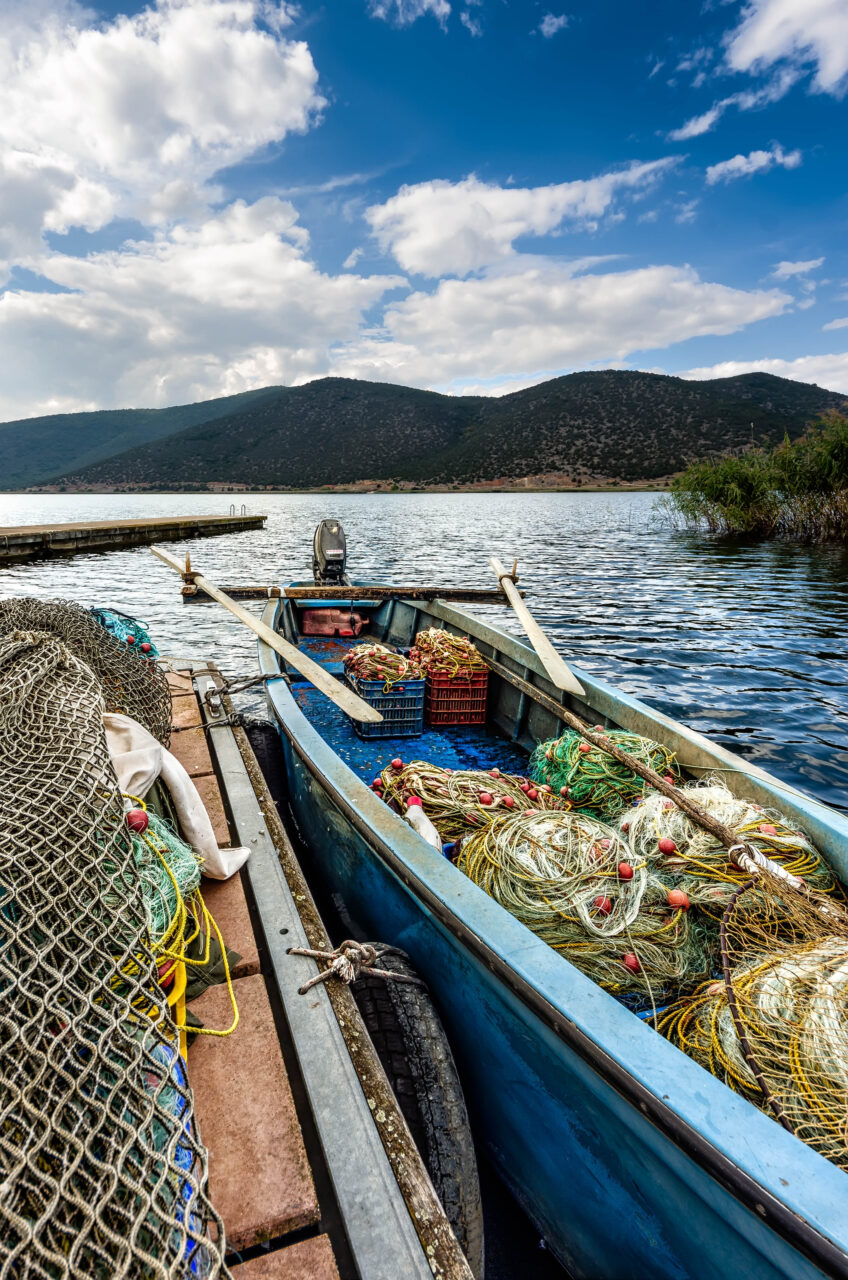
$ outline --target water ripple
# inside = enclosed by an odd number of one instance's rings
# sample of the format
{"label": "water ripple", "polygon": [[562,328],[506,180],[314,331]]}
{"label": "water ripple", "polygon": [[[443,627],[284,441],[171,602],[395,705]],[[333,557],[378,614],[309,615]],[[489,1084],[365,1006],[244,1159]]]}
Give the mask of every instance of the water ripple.
{"label": "water ripple", "polygon": [[[269,511],[267,529],[191,543],[192,558],[214,581],[268,583],[310,576],[311,536],[318,519],[336,514],[347,528],[350,569],[355,576],[407,583],[492,585],[491,553],[510,565],[515,555],[534,611],[566,657],[774,771],[788,781],[840,806],[848,803],[848,552],[706,539],[664,531],[651,517],[652,494],[415,495],[278,495],[248,499],[248,509]],[[184,658],[214,658],[228,674],[253,674],[256,655],[251,635],[221,609],[180,604],[176,579],[145,548],[0,569],[0,595],[67,596],[93,605],[114,605],[147,620],[163,650]],[[5,496],[0,523],[32,523],[226,511],[230,501],[202,495]],[[515,634],[521,631],[511,614],[495,606],[479,612]]]}

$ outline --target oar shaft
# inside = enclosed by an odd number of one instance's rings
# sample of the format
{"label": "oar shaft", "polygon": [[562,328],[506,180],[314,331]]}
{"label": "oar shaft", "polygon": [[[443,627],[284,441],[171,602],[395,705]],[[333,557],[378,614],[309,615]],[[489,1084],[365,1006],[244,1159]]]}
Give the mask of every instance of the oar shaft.
{"label": "oar shaft", "polygon": [[[198,586],[242,622],[332,701],[353,718],[361,722],[378,723],[382,721],[382,715],[352,691],[333,678],[325,669],[301,652],[263,622],[198,573],[193,573],[192,577]],[[168,566],[182,575],[184,571],[183,566],[175,557],[160,548],[151,547],[151,551]]]}
{"label": "oar shaft", "polygon": [[496,557],[491,557],[490,564],[498,578],[500,584],[551,680],[557,688],[581,696],[585,696],[585,690],[575,675],[557,652],[528,609],[509,574],[503,565]]}

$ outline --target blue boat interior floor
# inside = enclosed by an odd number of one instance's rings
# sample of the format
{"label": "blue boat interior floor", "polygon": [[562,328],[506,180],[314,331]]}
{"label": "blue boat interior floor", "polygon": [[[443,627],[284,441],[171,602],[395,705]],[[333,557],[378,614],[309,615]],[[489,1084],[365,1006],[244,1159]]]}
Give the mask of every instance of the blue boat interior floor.
{"label": "blue boat interior floor", "polygon": [[[395,758],[425,760],[442,768],[473,770],[499,769],[503,772],[524,775],[528,766],[528,755],[522,748],[486,726],[425,727],[422,735],[411,737],[361,739],[342,711],[306,681],[297,681],[292,685],[295,700],[310,722],[358,777],[368,784]],[[346,650],[365,639],[341,639],[333,637],[301,637],[299,648],[326,669],[343,679],[343,661]]]}

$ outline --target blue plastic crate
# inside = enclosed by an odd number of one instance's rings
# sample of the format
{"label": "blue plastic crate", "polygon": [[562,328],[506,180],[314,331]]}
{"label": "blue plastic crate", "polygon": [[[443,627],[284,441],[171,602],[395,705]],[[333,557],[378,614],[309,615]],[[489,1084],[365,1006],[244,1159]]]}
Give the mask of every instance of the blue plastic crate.
{"label": "blue plastic crate", "polygon": [[384,680],[362,680],[349,676],[347,680],[354,692],[383,715],[383,721],[378,723],[364,723],[349,717],[356,733],[363,739],[411,737],[420,736],[423,732],[424,704],[426,680],[422,679],[405,680],[386,693]]}

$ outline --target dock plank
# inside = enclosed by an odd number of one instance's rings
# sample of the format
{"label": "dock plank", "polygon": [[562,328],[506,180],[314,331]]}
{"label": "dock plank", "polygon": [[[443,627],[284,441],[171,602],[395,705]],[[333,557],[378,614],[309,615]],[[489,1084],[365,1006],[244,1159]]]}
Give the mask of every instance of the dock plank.
{"label": "dock plank", "polygon": [[235,1280],[340,1280],[329,1238],[324,1234],[258,1257],[230,1268]]}
{"label": "dock plank", "polygon": [[183,729],[202,725],[202,718],[200,708],[196,698],[193,694],[172,692],[172,729]]}
{"label": "dock plank", "polygon": [[5,563],[97,551],[115,550],[135,545],[219,535],[263,527],[267,518],[263,515],[216,515],[133,519],[0,527],[0,563]]}
{"label": "dock plank", "polygon": [[180,696],[194,695],[191,672],[184,670],[178,671],[166,671],[165,676],[173,698]]}
{"label": "dock plank", "polygon": [[213,769],[204,731],[200,726],[173,735],[169,748],[190,776],[194,778],[212,773]]}
{"label": "dock plank", "polygon": [[231,838],[220,791],[217,780],[214,774],[195,776],[194,782],[211,822],[216,841],[219,846],[227,846],[231,844]]}
{"label": "dock plank", "polygon": [[238,872],[225,881],[204,878],[201,885],[201,892],[206,905],[216,923],[227,946],[241,955],[242,959],[233,972],[235,978],[250,976],[260,971],[260,961],[256,941],[249,914],[248,906],[240,876]]}
{"label": "dock plank", "polygon": [[[263,977],[259,975],[239,979],[233,984],[241,1018],[237,1030],[228,1038],[197,1036],[188,1053],[189,1076],[195,1095],[195,1109],[201,1138],[209,1151],[210,1195],[225,1223],[228,1249],[243,1249],[316,1223],[319,1219],[319,1207]],[[191,1004],[191,1009],[210,1027],[223,1027],[229,1024],[231,1013],[226,987],[216,985]]]}

